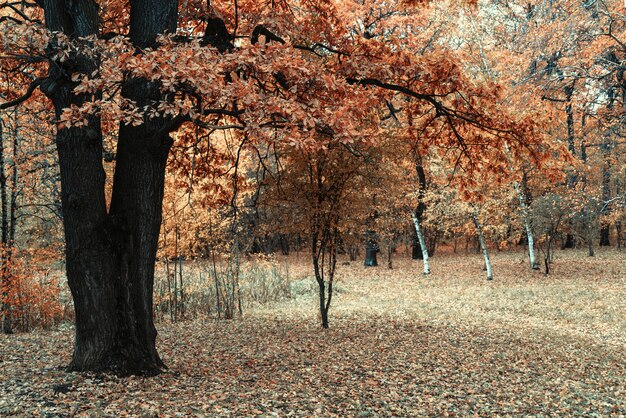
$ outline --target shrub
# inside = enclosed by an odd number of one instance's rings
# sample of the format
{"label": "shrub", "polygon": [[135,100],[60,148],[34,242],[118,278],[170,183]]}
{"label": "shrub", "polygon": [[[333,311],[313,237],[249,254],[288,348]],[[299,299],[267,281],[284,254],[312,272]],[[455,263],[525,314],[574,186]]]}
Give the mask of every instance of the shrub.
{"label": "shrub", "polygon": [[60,274],[54,274],[51,270],[40,267],[38,260],[48,260],[55,255],[45,250],[30,250],[30,251],[4,248],[2,252],[0,271],[2,279],[2,317],[5,330],[29,331],[35,328],[41,328],[48,329],[56,325],[63,319],[67,311],[60,301]]}

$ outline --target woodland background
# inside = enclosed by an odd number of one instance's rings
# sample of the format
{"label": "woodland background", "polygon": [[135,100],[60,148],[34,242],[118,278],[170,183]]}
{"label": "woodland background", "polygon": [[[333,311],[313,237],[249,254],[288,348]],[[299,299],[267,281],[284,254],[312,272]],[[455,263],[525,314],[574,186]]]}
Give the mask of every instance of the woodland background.
{"label": "woodland background", "polygon": [[[64,373],[53,367],[68,362],[74,310],[65,277],[61,195],[54,129],[81,124],[85,109],[71,109],[54,123],[54,108],[36,90],[25,104],[0,109],[0,165],[2,329],[0,344],[0,375],[7,377],[0,386],[15,397],[0,399],[0,414],[71,414],[172,413],[240,415],[316,415],[563,414],[626,415],[625,369],[620,357],[625,347],[626,209],[626,12],[621,1],[579,0],[522,1],[486,0],[463,5],[446,2],[382,2],[352,1],[343,13],[363,38],[389,42],[409,24],[418,28],[408,41],[427,83],[461,74],[474,93],[487,95],[498,106],[484,111],[513,115],[527,136],[515,143],[478,134],[454,145],[439,126],[405,97],[389,96],[377,111],[375,135],[364,109],[372,103],[351,102],[355,118],[345,129],[376,140],[314,140],[315,121],[283,122],[313,133],[268,141],[273,133],[239,130],[225,122],[186,124],[173,134],[175,141],[168,159],[154,288],[154,314],[169,370],[155,380]],[[15,32],[11,25],[27,15],[28,2],[6,1],[0,7],[3,57],[0,67],[0,101],[17,101],[36,76],[36,65],[10,55],[27,34]],[[114,128],[103,137],[108,199],[116,163],[116,138]],[[229,15],[227,3],[186,2],[180,13]],[[125,7],[113,0],[99,5],[111,17]],[[107,124],[133,117],[120,104]],[[197,77],[192,60],[172,77]],[[308,75],[306,64],[293,61],[294,69]],[[319,100],[331,102],[343,85]],[[80,89],[93,88],[86,79],[77,80]],[[419,21],[404,9],[419,8]],[[317,328],[320,321],[331,329],[324,335]]]}

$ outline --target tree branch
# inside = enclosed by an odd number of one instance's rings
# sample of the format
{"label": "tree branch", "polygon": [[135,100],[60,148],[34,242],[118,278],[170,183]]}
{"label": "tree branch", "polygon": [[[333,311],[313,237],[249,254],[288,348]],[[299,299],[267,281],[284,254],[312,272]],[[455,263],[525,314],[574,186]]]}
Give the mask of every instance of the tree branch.
{"label": "tree branch", "polygon": [[394,84],[386,83],[376,79],[370,78],[359,79],[353,78],[347,78],[346,80],[348,84],[354,85],[355,84],[365,86],[374,86],[382,88],[387,90],[400,92],[408,96],[427,101],[433,105],[438,111],[444,111],[443,105],[439,102],[431,95],[424,94],[416,92],[405,87],[399,86]]}
{"label": "tree branch", "polygon": [[0,110],[2,110],[19,105],[30,98],[36,89],[40,86],[44,79],[42,78],[38,78],[31,83],[28,88],[25,94],[11,101],[0,104]]}

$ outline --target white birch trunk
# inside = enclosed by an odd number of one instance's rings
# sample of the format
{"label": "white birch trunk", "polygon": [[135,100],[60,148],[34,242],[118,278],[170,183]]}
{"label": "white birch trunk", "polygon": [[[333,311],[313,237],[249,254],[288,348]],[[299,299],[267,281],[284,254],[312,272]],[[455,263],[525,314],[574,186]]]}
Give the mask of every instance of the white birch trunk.
{"label": "white birch trunk", "polygon": [[535,270],[539,269],[536,259],[535,255],[534,242],[534,237],[530,223],[528,211],[528,207],[526,203],[526,199],[521,190],[518,183],[515,183],[514,185],[520,204],[522,211],[522,215],[525,228],[527,234],[528,248],[531,269]]}
{"label": "white birch trunk", "polygon": [[412,218],[420,245],[422,253],[423,259],[423,266],[424,270],[422,274],[427,275],[431,273],[430,269],[428,252],[425,241],[419,221],[415,214],[412,214]]}
{"label": "white birch trunk", "polygon": [[474,207],[473,218],[476,227],[480,245],[482,249],[484,257],[487,274],[487,280],[492,280],[493,278],[492,269],[489,257],[487,248],[482,231],[482,228],[478,216],[478,211]]}

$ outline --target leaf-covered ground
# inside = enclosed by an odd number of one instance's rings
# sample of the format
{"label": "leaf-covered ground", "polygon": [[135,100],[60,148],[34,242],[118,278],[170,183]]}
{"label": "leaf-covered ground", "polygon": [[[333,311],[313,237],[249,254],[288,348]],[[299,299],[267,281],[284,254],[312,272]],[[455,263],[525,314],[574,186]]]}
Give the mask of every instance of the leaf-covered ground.
{"label": "leaf-covered ground", "polygon": [[483,281],[478,257],[450,257],[432,260],[436,274],[426,278],[414,273],[419,266],[408,261],[398,261],[395,270],[343,266],[331,316],[331,330],[322,331],[317,325],[313,293],[269,308],[249,311],[243,319],[231,321],[200,320],[159,325],[159,349],[170,370],[155,378],[128,377],[67,373],[58,367],[68,362],[72,344],[72,330],[45,332],[0,337],[0,416],[364,416],[555,416],[626,416],[626,318],[626,263],[624,254],[613,253],[593,259],[576,254],[556,260],[554,277],[527,271],[521,255],[494,255],[496,279],[490,284]]}

